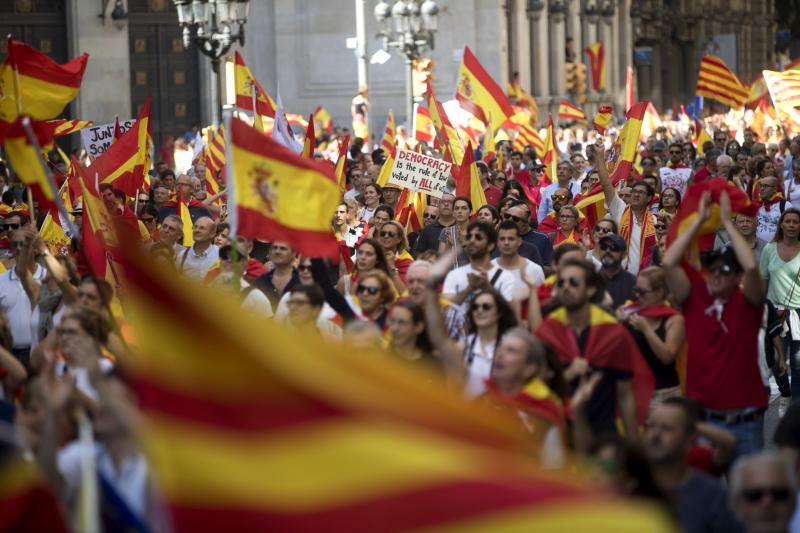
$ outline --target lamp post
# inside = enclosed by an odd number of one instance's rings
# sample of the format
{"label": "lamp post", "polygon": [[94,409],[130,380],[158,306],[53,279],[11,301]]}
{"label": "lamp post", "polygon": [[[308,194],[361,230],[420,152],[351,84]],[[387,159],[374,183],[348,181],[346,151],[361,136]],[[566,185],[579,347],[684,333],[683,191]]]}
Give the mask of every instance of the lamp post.
{"label": "lamp post", "polygon": [[[244,46],[244,26],[249,14],[249,0],[173,0],[177,10],[179,24],[182,29],[183,44],[187,49],[193,42],[200,51],[210,59],[215,78],[211,86],[212,114],[212,123],[216,124],[220,123],[221,111],[220,60],[237,41]],[[239,25],[234,34],[233,25]]]}
{"label": "lamp post", "polygon": [[410,125],[413,118],[413,61],[419,59],[425,50],[434,48],[434,35],[438,28],[438,20],[439,6],[432,0],[398,0],[391,6],[384,0],[380,0],[374,10],[374,15],[379,25],[378,36],[382,38],[384,49],[395,48],[406,57],[406,119]]}

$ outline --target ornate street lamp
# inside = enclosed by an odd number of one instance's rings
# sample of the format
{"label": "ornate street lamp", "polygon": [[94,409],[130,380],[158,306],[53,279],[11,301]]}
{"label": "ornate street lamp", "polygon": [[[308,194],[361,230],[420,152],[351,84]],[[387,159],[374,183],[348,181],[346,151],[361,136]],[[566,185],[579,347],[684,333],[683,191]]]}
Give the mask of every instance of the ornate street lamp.
{"label": "ornate street lamp", "polygon": [[591,24],[596,24],[599,19],[600,13],[594,0],[589,0],[584,7],[584,14],[587,20]]}
{"label": "ornate street lamp", "polygon": [[615,8],[613,0],[607,0],[604,5],[601,13],[605,23],[608,25],[611,25],[613,21],[613,17],[615,16]]}
{"label": "ornate street lamp", "polygon": [[[220,60],[237,41],[244,46],[244,27],[249,14],[249,0],[173,0],[178,12],[178,20],[181,27],[184,47],[188,48],[193,42],[204,55],[210,58],[215,78],[212,88],[212,122],[217,125],[220,120],[221,101],[220,76],[219,66]],[[234,25],[238,26],[234,34]]]}
{"label": "ornate street lamp", "polygon": [[545,3],[541,0],[528,0],[526,8],[527,14],[531,17],[534,22],[538,22],[545,7]]}
{"label": "ornate street lamp", "polygon": [[419,59],[425,50],[434,48],[434,35],[438,29],[438,18],[439,8],[434,0],[398,0],[391,6],[384,0],[380,0],[373,11],[379,27],[378,36],[382,38],[384,49],[396,48],[406,59],[406,118],[410,125],[413,118],[413,61]]}

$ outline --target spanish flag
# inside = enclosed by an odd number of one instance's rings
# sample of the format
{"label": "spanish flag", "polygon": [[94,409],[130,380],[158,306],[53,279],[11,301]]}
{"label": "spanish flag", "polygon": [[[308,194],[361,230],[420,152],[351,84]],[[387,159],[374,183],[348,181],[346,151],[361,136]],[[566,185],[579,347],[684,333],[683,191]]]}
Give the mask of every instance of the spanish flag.
{"label": "spanish flag", "polygon": [[518,129],[512,145],[514,150],[523,151],[529,146],[534,147],[537,157],[543,158],[544,154],[544,144],[536,128],[529,124],[522,124]]}
{"label": "spanish flag", "polygon": [[21,455],[11,446],[4,446],[0,456],[0,531],[44,531],[56,533],[66,533],[68,529],[63,518],[61,504],[41,478],[34,463]]}
{"label": "spanish flag", "polygon": [[276,104],[266,92],[247,66],[241,54],[237,51],[234,56],[234,73],[236,92],[236,106],[241,109],[246,110],[253,111],[253,92],[255,92],[256,110],[256,114],[260,116],[265,116],[275,119]]}
{"label": "spanish flag", "polygon": [[346,178],[346,165],[350,136],[346,135],[340,142],[338,158],[337,159],[334,172],[338,186],[340,191],[344,192],[347,187]]}
{"label": "spanish flag", "polygon": [[75,119],[71,120],[63,119],[53,119],[46,122],[55,126],[54,133],[55,137],[72,134],[86,127],[93,126],[94,122],[90,120],[85,120]]}
{"label": "spanish flag", "polygon": [[394,119],[393,111],[390,109],[388,113],[386,124],[380,148],[385,152],[387,156],[392,152],[396,144],[395,120]]}
{"label": "spanish flag", "polygon": [[[80,184],[83,210],[81,245],[91,271],[95,276],[105,279],[110,272],[109,264],[111,256],[107,248],[119,246],[114,228],[114,224],[99,195],[86,174],[86,169],[77,169],[83,178],[76,181]],[[78,162],[72,163],[79,166]]]}
{"label": "spanish flag", "polygon": [[333,122],[331,117],[327,109],[321,106],[318,106],[313,113],[314,119],[320,126],[321,130],[329,134],[333,131]]}
{"label": "spanish flag", "polygon": [[[316,332],[282,327],[242,310],[239,298],[213,289],[198,291],[185,281],[153,270],[144,258],[133,258],[127,271],[132,321],[140,335],[141,351],[132,363],[130,378],[144,417],[139,433],[163,498],[170,531],[351,531],[519,531],[670,532],[674,526],[651,506],[619,498],[566,470],[556,474],[538,469],[514,416],[462,401],[420,368],[348,345],[331,344]],[[234,146],[239,146],[238,126],[231,125]]]}
{"label": "spanish flag", "polygon": [[394,145],[391,150],[387,155],[386,159],[382,165],[375,183],[381,187],[385,186],[388,182],[388,180],[391,175],[391,171],[394,165],[396,156],[396,151],[397,149]]}
{"label": "spanish flag", "polygon": [[545,138],[543,153],[541,157],[545,172],[545,184],[555,183],[556,179],[556,169],[558,162],[558,152],[555,146],[555,138],[553,120],[552,115],[551,114],[548,125],[546,139]]}
{"label": "spanish flag", "polygon": [[418,141],[430,144],[434,141],[433,125],[431,120],[429,111],[425,108],[417,104],[414,122],[414,138]]}
{"label": "spanish flag", "polygon": [[579,107],[564,100],[560,100],[559,107],[558,118],[568,121],[575,121],[586,122],[585,112]]}
{"label": "spanish flag", "polygon": [[99,177],[101,183],[108,183],[121,190],[127,195],[133,197],[144,184],[146,176],[150,169],[150,152],[152,143],[150,133],[150,98],[148,96],[135,124],[127,131],[91,164],[87,171],[87,175],[92,176],[96,173]]}
{"label": "spanish flag", "polygon": [[563,365],[568,366],[574,359],[583,357],[594,368],[603,368],[631,372],[632,376],[637,415],[639,423],[645,423],[655,382],[651,371],[633,339],[624,326],[620,324],[614,316],[597,306],[591,304],[588,338],[582,351],[575,334],[569,323],[566,308],[561,307],[552,312],[535,331],[535,335],[556,352]]}
{"label": "spanish flag", "polygon": [[611,105],[600,105],[597,113],[594,120],[594,128],[599,134],[604,135],[608,125],[613,117],[613,109]]}
{"label": "spanish flag", "polygon": [[627,119],[618,136],[612,148],[609,152],[607,160],[608,174],[612,184],[616,185],[619,181],[628,179],[635,156],[636,158],[641,127],[649,102],[641,101],[630,108],[626,115]]}
{"label": "spanish flag", "polygon": [[45,163],[41,150],[31,144],[22,121],[29,121],[40,147],[52,144],[54,125],[43,122],[30,121],[29,117],[19,117],[7,131],[4,144],[10,165],[21,182],[30,188],[33,195],[40,205],[40,209],[47,210],[55,207],[55,198],[57,193],[54,189],[45,171]]}
{"label": "spanish flag", "polygon": [[58,64],[46,55],[21,42],[9,37],[7,43],[7,56],[0,68],[0,141],[3,133],[19,115],[28,115],[34,120],[44,120],[56,118],[75,97],[80,87],[89,56],[85,54],[62,65]]}
{"label": "spanish flag", "polygon": [[309,118],[308,124],[304,141],[303,148],[301,155],[305,157],[313,159],[314,157],[314,152],[316,144],[316,135],[315,131],[314,118],[312,113]]}
{"label": "spanish flag", "polygon": [[604,45],[602,41],[598,41],[583,49],[589,58],[592,85],[595,92],[599,92],[606,89],[606,71]]}
{"label": "spanish flag", "polygon": [[507,97],[500,86],[487,73],[468,46],[465,46],[459,71],[456,97],[461,107],[489,126],[496,130],[515,113]]}
{"label": "spanish flag", "polygon": [[472,206],[471,214],[474,215],[483,206],[487,204],[487,202],[480,178],[480,174],[476,164],[473,150],[471,145],[467,145],[466,150],[456,181],[456,196],[465,196],[470,198]]}
{"label": "spanish flag", "polygon": [[327,163],[301,157],[234,117],[231,121],[231,151],[230,155],[233,175],[229,177],[231,203],[231,234],[269,241],[280,240],[290,243],[300,254],[315,257],[326,256],[335,257],[337,253],[335,238],[329,226],[341,196],[332,167]]}
{"label": "spanish flag", "polygon": [[430,79],[429,78],[426,82],[429,115],[436,134],[436,138],[445,145],[440,148],[443,153],[448,151],[452,153],[453,158],[451,162],[459,166],[464,155],[464,149],[460,139],[456,130],[450,121],[441,103],[436,98]]}
{"label": "spanish flag", "polygon": [[706,54],[701,59],[696,88],[696,95],[714,99],[734,109],[740,109],[748,99],[749,91],[741,81],[730,69],[721,58]]}
{"label": "spanish flag", "polygon": [[705,128],[703,123],[698,119],[694,118],[694,132],[693,141],[697,150],[699,157],[704,155],[703,145],[707,142],[712,140]]}
{"label": "spanish flag", "polygon": [[182,246],[190,247],[194,245],[193,234],[193,225],[190,214],[188,203],[181,190],[179,193],[177,210],[177,214],[180,218],[183,224]]}
{"label": "spanish flag", "polygon": [[602,184],[598,183],[589,190],[585,196],[579,195],[574,199],[574,204],[581,214],[585,216],[586,222],[586,226],[590,229],[594,228],[597,221],[605,217],[608,211],[605,205],[605,199]]}

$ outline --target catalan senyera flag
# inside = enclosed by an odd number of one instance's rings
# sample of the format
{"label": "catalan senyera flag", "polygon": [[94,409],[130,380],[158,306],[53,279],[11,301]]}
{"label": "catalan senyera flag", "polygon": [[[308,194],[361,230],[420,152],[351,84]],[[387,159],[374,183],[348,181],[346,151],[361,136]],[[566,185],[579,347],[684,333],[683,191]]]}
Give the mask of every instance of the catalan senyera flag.
{"label": "catalan senyera flag", "polygon": [[75,97],[80,87],[89,56],[84,54],[64,64],[58,64],[46,55],[21,42],[9,37],[7,43],[7,54],[4,62],[0,67],[0,125],[0,141],[5,131],[20,115],[28,115],[35,121],[55,119]]}
{"label": "catalan senyera flag", "polygon": [[225,170],[225,156],[224,125],[220,125],[215,132],[211,133],[211,136],[205,148],[205,169],[206,189],[209,195],[213,196],[219,192],[220,188],[220,184],[225,182],[224,176]]}
{"label": "catalan senyera flag", "polygon": [[536,152],[538,158],[542,158],[544,155],[544,147],[545,145],[535,127],[529,124],[523,124],[518,129],[512,145],[515,150],[523,151],[527,146],[533,146]]}
{"label": "catalan senyera flag", "polygon": [[70,120],[64,119],[54,119],[47,122],[55,126],[54,133],[55,137],[72,134],[86,127],[93,126],[94,122],[90,120],[86,120],[74,119]]}
{"label": "catalan senyera flag", "polygon": [[749,92],[747,87],[740,80],[729,68],[721,58],[706,54],[701,59],[696,89],[697,95],[714,99],[734,109],[741,108],[747,100]]}
{"label": "catalan senyera flag", "polygon": [[325,256],[337,257],[336,239],[330,229],[330,222],[341,196],[332,167],[328,163],[300,157],[238,119],[232,118],[231,123],[230,154],[233,176],[229,176],[229,187],[234,192],[228,197],[233,200],[231,223],[232,233],[251,238],[271,241],[280,240],[290,243],[299,254],[316,257]]}
{"label": "catalan senyera flag", "polygon": [[417,105],[416,108],[414,123],[414,138],[418,141],[430,144],[434,141],[433,125],[430,116],[429,111],[424,107]]}
{"label": "catalan senyera flag", "polygon": [[96,172],[100,178],[100,182],[112,184],[114,188],[122,190],[127,195],[133,197],[145,182],[145,177],[150,169],[150,148],[151,144],[150,129],[150,98],[148,96],[137,120],[131,128],[127,131],[92,163],[86,174],[92,177]]}
{"label": "catalan senyera flag", "polygon": [[387,119],[385,128],[380,147],[388,156],[396,144],[396,140],[395,121],[392,109],[390,109],[387,116]]}
{"label": "catalan senyera flag", "polygon": [[436,99],[434,90],[429,78],[426,82],[426,91],[429,115],[438,139],[448,145],[442,148],[442,152],[449,151],[453,154],[453,162],[459,166],[464,154],[464,148],[458,135],[457,131],[450,121],[441,103]]}
{"label": "catalan senyera flag", "polygon": [[594,129],[603,136],[613,116],[613,107],[610,105],[600,105],[594,119]]}
{"label": "catalan senyera flag", "polygon": [[593,90],[597,92],[604,90],[606,86],[606,71],[604,45],[602,41],[598,41],[583,49],[589,58],[591,77]]}
{"label": "catalan senyera flag", "polygon": [[[671,532],[673,525],[650,506],[616,497],[568,470],[549,473],[536,467],[514,415],[449,394],[438,380],[417,367],[346,344],[329,343],[315,331],[282,327],[242,310],[239,297],[218,290],[198,291],[184,280],[154,270],[145,258],[133,257],[126,272],[129,285],[131,322],[141,337],[141,354],[132,361],[129,377],[144,418],[138,433],[163,499],[171,532],[239,530],[294,531],[344,531],[353,529],[389,531],[518,531]],[[231,126],[232,139],[238,139],[236,125]]]}
{"label": "catalan senyera flag", "polygon": [[304,141],[303,148],[301,155],[308,158],[314,158],[314,151],[316,146],[316,142],[315,123],[313,115],[310,115],[305,137]]}
{"label": "catalan senyera flag", "polygon": [[559,119],[570,121],[572,120],[577,121],[586,122],[586,117],[584,111],[579,107],[564,100],[560,100],[558,115]]}
{"label": "catalan senyera flag", "polygon": [[477,118],[488,125],[490,120],[492,129],[497,129],[515,113],[506,95],[498,84],[493,80],[480,63],[468,46],[465,46],[459,71],[456,98],[462,108],[471,113]]}
{"label": "catalan senyera flag", "polygon": [[322,130],[329,134],[333,131],[333,122],[331,116],[327,110],[327,109],[321,106],[318,106],[313,113],[314,119],[317,123],[318,122]]}
{"label": "catalan senyera flag", "polygon": [[776,108],[782,111],[788,111],[788,109],[800,106],[800,70],[790,70],[782,72],[777,72],[765,70],[762,73],[770,95]]}
{"label": "catalan senyera flag", "polygon": [[631,168],[638,151],[638,142],[640,132],[649,101],[641,101],[630,108],[626,114],[627,119],[608,154],[607,166],[610,180],[615,185],[622,180],[626,180],[630,174]]}
{"label": "catalan senyera flag", "polygon": [[556,170],[558,162],[558,152],[555,146],[555,138],[552,114],[549,118],[546,137],[541,157],[545,173],[545,184],[555,183],[556,179]]}
{"label": "catalan senyera flag", "polygon": [[456,196],[465,196],[470,198],[472,206],[471,214],[475,214],[483,206],[487,204],[485,194],[481,184],[480,175],[475,159],[474,152],[471,145],[467,145],[464,158],[461,165],[456,181]]}
{"label": "catalan senyera flag", "polygon": [[[6,153],[11,167],[21,182],[30,188],[33,195],[40,205],[40,209],[47,210],[55,207],[55,197],[57,193],[52,187],[43,167],[44,160],[41,151],[31,144],[23,126],[24,117],[19,117],[7,130],[4,143]],[[31,121],[31,126],[36,136],[40,147],[52,144],[54,125],[45,122]]]}
{"label": "catalan senyera flag", "polygon": [[347,187],[346,178],[346,165],[350,136],[346,135],[340,143],[339,152],[334,171],[337,183],[340,191],[344,192]]}
{"label": "catalan senyera flag", "polygon": [[241,109],[253,111],[253,91],[255,91],[255,111],[256,115],[269,117],[275,119],[276,104],[266,92],[247,66],[241,54],[237,51],[234,56],[234,74],[236,90],[236,106]]}

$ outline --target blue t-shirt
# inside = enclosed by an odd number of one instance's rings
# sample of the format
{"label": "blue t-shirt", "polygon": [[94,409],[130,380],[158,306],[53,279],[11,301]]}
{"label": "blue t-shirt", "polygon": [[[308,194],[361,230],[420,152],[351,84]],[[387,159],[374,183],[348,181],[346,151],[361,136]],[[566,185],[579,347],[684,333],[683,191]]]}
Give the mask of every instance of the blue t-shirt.
{"label": "blue t-shirt", "polygon": [[676,501],[679,520],[682,530],[686,533],[709,533],[713,532],[728,533],[735,533],[744,532],[744,528],[734,515],[729,503],[727,492],[719,481],[705,474],[693,470],[688,480],[676,490]]}

